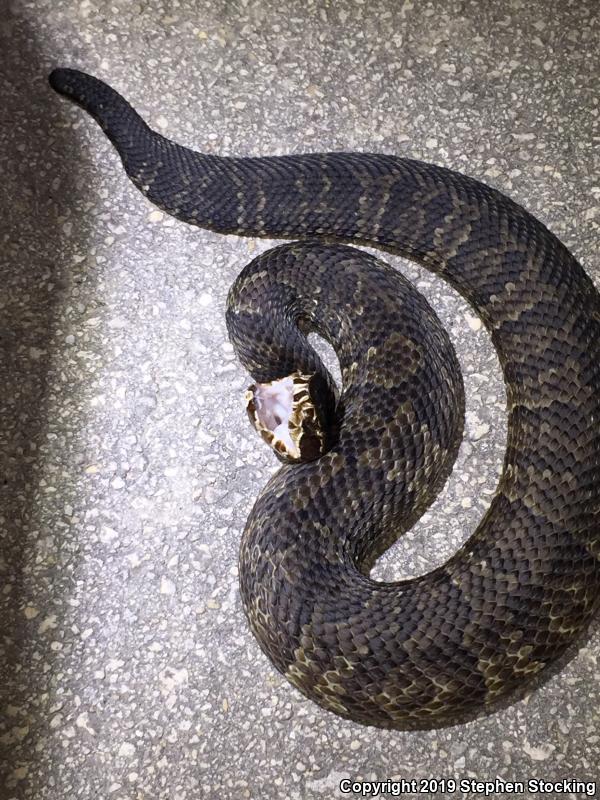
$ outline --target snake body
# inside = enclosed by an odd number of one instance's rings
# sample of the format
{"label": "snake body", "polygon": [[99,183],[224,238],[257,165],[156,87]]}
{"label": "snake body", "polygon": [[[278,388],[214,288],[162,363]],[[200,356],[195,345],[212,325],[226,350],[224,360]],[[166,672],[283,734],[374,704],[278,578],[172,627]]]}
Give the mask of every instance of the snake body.
{"label": "snake body", "polygon": [[[316,398],[332,431],[328,451],[311,461],[282,467],[259,496],[245,528],[240,554],[240,586],[246,616],[261,646],[278,669],[309,698],[341,716],[380,727],[415,728],[446,724],[493,706],[557,659],[583,630],[598,607],[600,580],[600,298],[587,274],[561,242],[527,211],[493,188],[445,168],[389,155],[338,153],[252,158],[227,158],[193,152],[152,131],[120,94],[99,80],[76,70],[54,70],[50,85],[92,113],[117,148],[128,176],[151,201],[178,219],[225,233],[302,239],[263,254],[244,270],[229,295],[228,324],[232,341],[255,381],[268,382],[299,371],[316,376]],[[471,537],[446,564],[416,579],[384,584],[368,577],[373,560],[421,514],[449,473],[461,434],[462,385],[452,348],[430,308],[401,277],[378,260],[340,243],[355,241],[407,256],[442,276],[471,304],[488,329],[499,356],[507,388],[508,440],[502,475],[490,507]],[[330,341],[338,353],[343,381],[341,397],[306,337],[314,329]]]}

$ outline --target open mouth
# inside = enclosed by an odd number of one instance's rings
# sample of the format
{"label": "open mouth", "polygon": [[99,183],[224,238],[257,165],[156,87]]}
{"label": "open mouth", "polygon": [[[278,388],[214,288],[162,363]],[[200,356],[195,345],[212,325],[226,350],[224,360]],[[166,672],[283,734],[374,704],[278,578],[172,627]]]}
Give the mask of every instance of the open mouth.
{"label": "open mouth", "polygon": [[323,452],[323,435],[318,421],[316,409],[309,388],[310,376],[297,373],[288,376],[269,382],[256,384],[250,387],[246,394],[246,408],[251,422],[262,437],[282,460],[292,462],[315,459]]}

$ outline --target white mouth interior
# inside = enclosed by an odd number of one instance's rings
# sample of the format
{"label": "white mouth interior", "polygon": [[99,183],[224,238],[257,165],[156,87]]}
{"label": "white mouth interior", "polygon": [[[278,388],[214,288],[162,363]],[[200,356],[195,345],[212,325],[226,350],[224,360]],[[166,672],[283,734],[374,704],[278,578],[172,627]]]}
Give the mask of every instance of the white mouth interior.
{"label": "white mouth interior", "polygon": [[290,376],[265,384],[256,384],[254,391],[254,397],[257,419],[263,427],[271,431],[276,439],[283,443],[287,451],[293,456],[299,455],[298,450],[290,435],[289,422],[292,414],[294,385]]}

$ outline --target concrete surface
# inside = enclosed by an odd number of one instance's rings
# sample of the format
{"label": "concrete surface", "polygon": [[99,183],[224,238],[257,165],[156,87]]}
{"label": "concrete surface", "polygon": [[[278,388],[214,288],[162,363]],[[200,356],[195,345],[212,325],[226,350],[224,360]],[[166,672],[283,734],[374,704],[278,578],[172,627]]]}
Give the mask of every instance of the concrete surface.
{"label": "concrete surface", "polygon": [[[599,777],[599,625],[573,660],[519,703],[490,717],[457,728],[421,733],[381,732],[344,721],[307,702],[271,668],[246,628],[239,600],[236,569],[238,543],[250,505],[276,464],[247,424],[241,405],[246,378],[232,356],[223,321],[227,288],[249,257],[273,243],[209,234],[167,218],[150,206],[126,179],[110,143],[87,115],[50,92],[45,75],[55,65],[79,66],[110,81],[163,133],[205,151],[250,155],[352,148],[407,154],[461,169],[507,191],[548,223],[600,282],[598,154],[599,7],[594,1],[315,2],[151,0],[103,2],[33,0],[2,4],[0,27],[3,53],[0,116],[2,323],[1,399],[2,473],[2,701],[0,739],[5,756],[0,798],[52,799],[341,798],[340,779],[427,778],[589,780]],[[398,259],[388,259],[416,281],[453,334],[465,375],[468,404],[466,437],[450,484],[419,526],[376,569],[385,577],[419,574],[446,559],[474,528],[493,492],[504,448],[504,390],[489,339],[463,301],[434,277]],[[568,787],[543,796],[584,796]]]}

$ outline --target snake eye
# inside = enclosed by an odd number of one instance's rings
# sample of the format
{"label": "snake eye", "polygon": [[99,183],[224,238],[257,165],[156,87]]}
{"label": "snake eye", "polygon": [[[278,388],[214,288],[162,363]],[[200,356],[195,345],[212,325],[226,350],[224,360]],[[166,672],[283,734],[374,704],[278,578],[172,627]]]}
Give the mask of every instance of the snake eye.
{"label": "snake eye", "polygon": [[270,382],[253,384],[246,392],[246,408],[251,423],[280,459],[288,464],[317,459],[324,451],[324,437],[310,389],[311,376],[298,373],[293,374]]}

